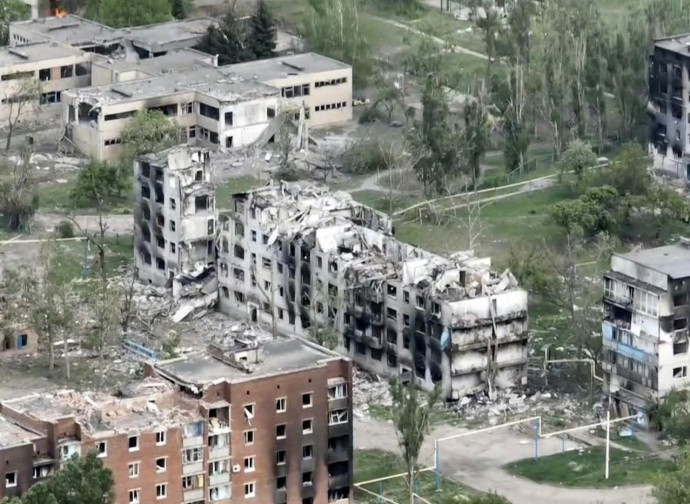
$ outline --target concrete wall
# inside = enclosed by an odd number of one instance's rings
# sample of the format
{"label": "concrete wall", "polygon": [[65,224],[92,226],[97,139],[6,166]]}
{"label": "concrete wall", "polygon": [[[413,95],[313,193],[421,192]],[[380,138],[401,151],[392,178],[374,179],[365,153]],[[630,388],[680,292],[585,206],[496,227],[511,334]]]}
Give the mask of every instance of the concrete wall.
{"label": "concrete wall", "polygon": [[667,276],[664,274],[617,255],[613,255],[611,259],[611,270],[615,272],[621,273],[629,277],[651,285],[663,290],[666,290],[668,286],[667,280]]}

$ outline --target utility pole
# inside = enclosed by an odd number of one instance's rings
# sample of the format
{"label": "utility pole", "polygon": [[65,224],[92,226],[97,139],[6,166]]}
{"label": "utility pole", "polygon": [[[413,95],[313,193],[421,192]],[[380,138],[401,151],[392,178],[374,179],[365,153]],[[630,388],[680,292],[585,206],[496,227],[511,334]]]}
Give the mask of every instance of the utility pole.
{"label": "utility pole", "polygon": [[605,462],[605,479],[608,480],[609,478],[609,473],[610,451],[610,410],[608,406],[607,407],[606,433]]}

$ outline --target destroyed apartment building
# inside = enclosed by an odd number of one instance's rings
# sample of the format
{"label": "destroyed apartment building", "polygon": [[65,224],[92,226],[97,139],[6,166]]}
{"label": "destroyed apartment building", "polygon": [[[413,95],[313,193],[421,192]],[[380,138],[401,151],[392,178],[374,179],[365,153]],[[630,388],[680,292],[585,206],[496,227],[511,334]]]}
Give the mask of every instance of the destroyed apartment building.
{"label": "destroyed apartment building", "polygon": [[612,255],[611,270],[604,274],[604,317],[602,323],[602,363],[605,392],[609,394],[615,407],[622,416],[636,415],[639,425],[649,426],[650,416],[664,397],[674,389],[690,388],[689,320],[690,316],[690,240],[684,239],[678,244]]}
{"label": "destroyed apartment building", "polygon": [[352,453],[351,361],[299,338],[277,340],[241,326],[203,351],[178,358],[146,364],[144,380],[123,390],[122,397],[71,391],[37,394],[0,402],[0,460],[4,460],[4,486],[0,487],[0,499],[20,495],[35,483],[51,476],[72,456],[82,456],[93,451],[113,473],[115,504],[167,503],[176,504],[228,504],[238,499],[253,499],[261,503],[351,503]]}
{"label": "destroyed apartment building", "polygon": [[527,295],[508,270],[500,275],[492,271],[489,258],[476,258],[470,253],[458,253],[447,259],[394,239],[390,218],[353,200],[348,194],[320,187],[283,184],[232,196],[231,211],[220,213],[217,268],[220,289],[219,306],[222,312],[263,324],[275,333],[310,337],[323,344],[337,348],[366,370],[384,376],[394,376],[428,390],[440,382],[447,399],[456,399],[481,389],[514,386],[527,379]]}

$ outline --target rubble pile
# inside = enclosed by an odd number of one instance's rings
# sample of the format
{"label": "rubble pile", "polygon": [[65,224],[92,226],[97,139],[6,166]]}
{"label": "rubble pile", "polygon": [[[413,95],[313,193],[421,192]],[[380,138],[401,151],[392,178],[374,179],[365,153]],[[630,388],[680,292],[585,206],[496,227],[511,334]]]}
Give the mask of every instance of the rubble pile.
{"label": "rubble pile", "polygon": [[383,379],[379,377],[353,367],[352,391],[353,399],[353,411],[355,415],[360,418],[368,416],[368,412],[371,405],[383,407],[392,407],[392,399],[387,380]]}

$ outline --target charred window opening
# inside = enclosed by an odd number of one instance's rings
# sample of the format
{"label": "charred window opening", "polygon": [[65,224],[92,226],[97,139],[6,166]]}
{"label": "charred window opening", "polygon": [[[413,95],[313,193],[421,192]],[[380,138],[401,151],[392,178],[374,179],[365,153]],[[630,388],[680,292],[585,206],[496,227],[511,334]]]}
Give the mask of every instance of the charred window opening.
{"label": "charred window opening", "polygon": [[442,371],[439,365],[437,364],[432,362],[429,366],[430,376],[433,383],[437,383],[441,381],[442,379]]}
{"label": "charred window opening", "polygon": [[338,314],[338,310],[337,309],[330,306],[328,308],[328,319],[332,322],[334,322],[336,319]]}
{"label": "charred window opening", "polygon": [[426,374],[426,365],[423,359],[421,358],[415,357],[415,372],[416,376],[421,378],[425,378]]}
{"label": "charred window opening", "polygon": [[165,226],[165,219],[163,215],[159,213],[156,216],[156,224],[157,222],[158,226],[163,227]]}
{"label": "charred window opening", "polygon": [[328,294],[331,299],[333,299],[337,298],[338,294],[338,287],[330,283],[328,285]]}
{"label": "charred window opening", "polygon": [[165,270],[165,262],[162,258],[158,257],[156,259],[156,267],[160,270]]}
{"label": "charred window opening", "polygon": [[245,280],[245,275],[243,270],[239,268],[233,268],[233,274],[234,278],[238,280],[243,281]]}
{"label": "charred window opening", "polygon": [[397,340],[398,336],[396,330],[391,328],[387,328],[387,342],[394,344],[397,344]]}
{"label": "charred window opening", "polygon": [[366,324],[364,320],[360,318],[356,318],[355,321],[355,330],[362,331],[364,331],[367,325]]}
{"label": "charred window opening", "polygon": [[403,323],[405,327],[409,327],[410,325],[410,316],[406,314],[404,314],[403,317]]}
{"label": "charred window opening", "polygon": [[337,272],[338,270],[338,265],[336,260],[334,260],[329,262],[329,271],[332,272]]}
{"label": "charred window opening", "polygon": [[403,299],[405,303],[409,304],[410,300],[410,292],[405,290],[404,292],[403,290]]}
{"label": "charred window opening", "polygon": [[195,213],[201,213],[207,211],[209,206],[209,196],[207,195],[195,196]]}
{"label": "charred window opening", "polygon": [[235,235],[237,236],[244,237],[244,227],[242,223],[236,222],[235,225]]}
{"label": "charred window opening", "polygon": [[301,260],[305,262],[309,262],[310,260],[310,249],[303,245],[301,248]]}
{"label": "charred window opening", "polygon": [[680,105],[673,103],[671,107],[672,118],[680,120],[681,118],[682,120],[682,108]]}
{"label": "charred window opening", "polygon": [[151,265],[152,261],[152,257],[151,254],[145,251],[142,254],[144,263],[148,265]]}
{"label": "charred window opening", "polygon": [[387,351],[387,362],[388,366],[392,367],[396,367],[397,365],[397,355],[394,353],[389,351],[388,353]]}
{"label": "charred window opening", "polygon": [[294,243],[290,243],[289,249],[289,253],[290,257],[295,257],[296,251],[295,245]]}
{"label": "charred window opening", "polygon": [[308,271],[306,272],[302,271],[301,276],[301,283],[305,285],[310,285],[311,283],[311,276]]}
{"label": "charred window opening", "polygon": [[405,349],[409,349],[410,347],[410,335],[405,332],[403,332],[403,345]]}
{"label": "charred window opening", "polygon": [[310,301],[309,292],[307,289],[303,289],[301,293],[301,305],[304,306],[308,306],[310,305]]}
{"label": "charred window opening", "polygon": [[395,298],[397,295],[397,290],[396,286],[389,284],[387,286],[387,295]]}
{"label": "charred window opening", "polygon": [[346,351],[350,351],[351,339],[350,337],[346,336],[344,338],[344,346]]}
{"label": "charred window opening", "polygon": [[143,241],[148,242],[152,241],[151,240],[151,234],[148,226],[147,225],[143,225],[141,231],[142,231],[142,235]]}
{"label": "charred window opening", "polygon": [[689,294],[687,293],[681,293],[683,294],[676,295],[673,297],[673,301],[674,307],[689,305]]}
{"label": "charred window opening", "polygon": [[223,286],[222,285],[221,290],[223,297],[228,298],[229,298],[229,290],[227,287]]}
{"label": "charred window opening", "polygon": [[686,354],[688,351],[688,340],[687,338],[676,341],[674,341],[673,348],[673,355]]}
{"label": "charred window opening", "polygon": [[417,355],[425,356],[427,347],[426,342],[426,337],[418,333],[415,333],[414,340],[414,350]]}
{"label": "charred window opening", "polygon": [[308,313],[302,313],[300,316],[301,324],[303,329],[305,329],[309,328],[311,324],[310,320],[309,315]]}
{"label": "charred window opening", "polygon": [[143,220],[148,221],[150,220],[151,216],[151,212],[148,204],[142,204],[141,206],[142,212],[142,216]]}
{"label": "charred window opening", "polygon": [[377,361],[381,361],[383,352],[381,349],[377,349],[373,348],[371,350],[371,358]]}
{"label": "charred window opening", "polygon": [[[234,245],[234,256],[238,258],[239,259],[244,259],[245,255],[245,253],[244,248],[239,245]],[[227,240],[223,240],[223,246],[224,252],[227,252],[228,243]]]}
{"label": "charred window opening", "polygon": [[389,308],[386,309],[386,314],[388,319],[393,321],[397,320],[397,310],[394,309],[389,307]]}
{"label": "charred window opening", "polygon": [[156,186],[155,191],[155,202],[158,203],[163,203],[164,201],[164,196],[162,188],[160,186]]}
{"label": "charred window opening", "polygon": [[366,348],[364,344],[359,342],[356,342],[355,345],[355,351],[357,354],[364,355],[366,354]]}
{"label": "charred window opening", "polygon": [[201,170],[197,170],[195,173],[195,181],[203,181],[203,171]]}
{"label": "charred window opening", "polygon": [[169,105],[165,105],[154,107],[147,108],[150,111],[159,111],[167,117],[177,116],[178,110],[178,104],[171,104]]}
{"label": "charred window opening", "polygon": [[219,264],[221,276],[226,277],[228,274],[228,265],[224,262],[219,262]]}
{"label": "charred window opening", "polygon": [[687,318],[678,318],[673,320],[673,330],[679,330],[687,328]]}
{"label": "charred window opening", "polygon": [[162,235],[157,235],[156,238],[156,242],[158,247],[161,248],[165,248],[165,240]]}
{"label": "charred window opening", "polygon": [[144,199],[150,199],[151,193],[150,188],[147,186],[142,186],[141,189],[141,197]]}
{"label": "charred window opening", "polygon": [[219,109],[215,107],[206,104],[202,102],[199,102],[199,111],[200,115],[216,120],[220,119],[219,118]]}
{"label": "charred window opening", "polygon": [[142,161],[140,165],[140,173],[143,177],[148,178],[150,178],[150,163],[146,161]]}

